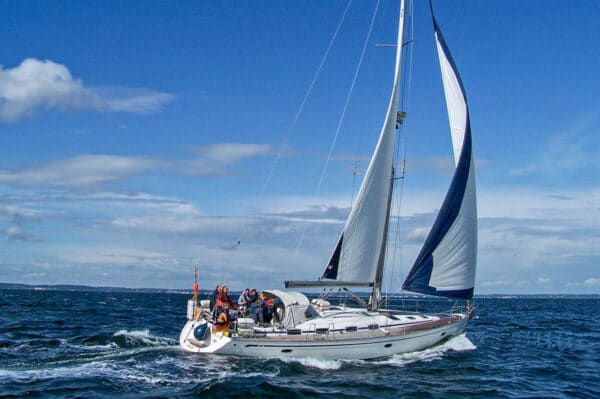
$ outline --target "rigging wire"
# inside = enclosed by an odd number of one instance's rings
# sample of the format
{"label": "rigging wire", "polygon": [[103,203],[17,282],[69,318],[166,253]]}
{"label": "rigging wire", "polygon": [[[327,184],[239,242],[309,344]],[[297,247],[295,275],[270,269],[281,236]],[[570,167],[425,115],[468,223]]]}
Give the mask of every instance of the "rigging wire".
{"label": "rigging wire", "polygon": [[[315,191],[313,195],[313,200],[317,198],[325,175],[327,171],[329,162],[330,160],[346,114],[349,104],[365,54],[367,47],[373,28],[381,0],[378,0],[375,7],[367,34],[363,46],[356,69],[355,70],[351,85],[348,92],[342,112],[340,116],[336,130],[320,177]],[[305,235],[306,229],[303,229],[302,233],[295,250],[293,257],[295,258]]]}
{"label": "rigging wire", "polygon": [[[398,193],[396,197],[397,204],[396,206],[397,212],[392,260],[392,264],[388,280],[384,302],[386,308],[389,304],[389,296],[396,266],[397,259],[402,256],[402,251],[399,234],[400,228],[400,220],[404,183],[406,172],[406,150],[407,132],[402,123],[398,132],[399,138],[399,144],[396,149],[396,164],[397,164],[401,154],[402,158],[402,166],[401,173],[399,177],[400,185],[397,189]],[[413,49],[414,37],[414,22],[413,1],[411,0],[409,6],[410,23],[409,24],[410,34],[408,42],[408,57],[405,58],[405,63],[404,70],[408,72],[404,76],[404,83],[402,86],[402,93],[400,101],[400,108],[405,112],[409,105],[412,82]],[[402,261],[400,258],[400,271],[403,275],[402,265]]]}
{"label": "rigging wire", "polygon": [[275,170],[283,154],[283,153],[289,142],[296,125],[304,109],[306,103],[320,74],[330,51],[342,26],[353,0],[349,0],[347,5],[339,21],[336,29],[321,59],[320,63],[306,92],[298,110],[289,128],[285,139],[280,146],[278,152],[260,193],[261,197],[262,196],[271,180]]}

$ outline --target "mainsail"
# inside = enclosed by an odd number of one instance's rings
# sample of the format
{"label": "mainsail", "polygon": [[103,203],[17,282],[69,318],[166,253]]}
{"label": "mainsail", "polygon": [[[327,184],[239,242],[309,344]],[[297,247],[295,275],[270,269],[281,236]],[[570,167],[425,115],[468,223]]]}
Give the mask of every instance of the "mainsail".
{"label": "mainsail", "polygon": [[474,165],[469,115],[464,87],[455,64],[432,11],[433,22],[451,131],[456,166],[450,187],[431,230],[416,260],[403,285],[403,290],[433,295],[456,298],[470,299],[473,295],[477,249],[477,218]]}
{"label": "mainsail", "polygon": [[393,89],[382,129],[378,141],[355,202],[320,281],[307,282],[287,281],[285,287],[314,286],[342,286],[346,287],[363,286],[373,286],[375,294],[379,295],[384,259],[392,191],[393,173],[393,158],[395,143],[395,133],[398,122],[398,99],[399,95],[405,7],[403,1],[401,2]]}

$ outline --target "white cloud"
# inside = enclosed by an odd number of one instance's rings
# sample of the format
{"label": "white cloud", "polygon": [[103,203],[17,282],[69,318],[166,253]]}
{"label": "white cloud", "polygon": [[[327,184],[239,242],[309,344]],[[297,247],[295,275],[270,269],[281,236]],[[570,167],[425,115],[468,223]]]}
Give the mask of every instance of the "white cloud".
{"label": "white cloud", "polygon": [[157,92],[149,89],[141,88],[132,88],[112,87],[110,88],[97,88],[93,90],[102,100],[102,106],[97,110],[117,111],[135,113],[152,113],[158,111],[167,103],[176,99],[172,94]]}
{"label": "white cloud", "polygon": [[[78,270],[76,265],[85,264],[90,273],[108,272],[111,277],[104,284],[159,286],[184,286],[187,277],[180,278],[178,273],[194,264],[202,265],[207,283],[226,281],[236,288],[248,285],[280,287],[284,278],[313,278],[322,272],[322,264],[330,254],[348,210],[349,198],[345,195],[317,198],[310,196],[283,196],[255,199],[223,199],[222,209],[227,209],[231,203],[244,203],[244,209],[236,209],[236,216],[211,214],[200,207],[202,198],[194,198],[198,203],[182,199],[145,193],[132,194],[80,191],[74,193],[50,192],[30,195],[20,203],[16,195],[0,196],[0,220],[25,229],[27,223],[34,222],[45,237],[60,237],[65,243],[72,239],[71,248],[58,247],[53,241],[43,243],[47,256],[59,257],[55,264]],[[592,188],[579,191],[542,190],[494,186],[494,191],[483,189],[479,192],[480,217],[477,292],[534,293],[541,290],[574,290],[568,284],[576,282],[580,292],[597,292],[600,282],[595,273],[595,266],[600,258],[600,237],[595,233],[600,226],[600,191]],[[397,259],[402,258],[401,266],[397,266],[392,287],[399,287],[431,225],[442,195],[429,190],[416,195],[407,195],[402,205],[399,235],[402,239]],[[161,277],[145,272],[143,283],[135,279],[135,270],[120,266],[160,268]],[[95,244],[77,244],[78,237],[93,238]],[[221,150],[206,151],[218,159],[223,154]],[[304,238],[297,254],[295,249],[302,234]],[[389,249],[396,236],[392,228]],[[392,262],[393,252],[389,252],[388,261]],[[62,279],[71,275],[65,270]]]}
{"label": "white cloud", "polygon": [[179,173],[190,175],[213,176],[222,176],[234,173],[228,168],[232,165],[243,161],[250,158],[264,156],[272,154],[272,149],[270,145],[265,144],[243,143],[217,143],[206,146],[191,148],[198,156],[193,159],[173,163],[173,168]]}
{"label": "white cloud", "polygon": [[597,115],[582,117],[577,120],[569,119],[569,127],[561,131],[551,135],[532,162],[525,166],[511,171],[512,175],[521,175],[535,173],[551,174],[553,176],[576,171],[584,168],[600,166],[599,131],[598,121],[600,120]]}
{"label": "white cloud", "polygon": [[[90,189],[112,181],[121,180],[154,169],[162,169],[186,175],[219,176],[231,175],[230,167],[249,158],[271,154],[271,146],[262,144],[224,143],[219,143],[194,149],[200,156],[191,160],[179,161],[162,161],[145,157],[106,155],[80,155],[72,158],[52,161],[15,170],[0,170],[0,183],[16,187],[32,187],[84,189]],[[3,212],[0,208],[0,219]]]}
{"label": "white cloud", "polygon": [[271,153],[271,149],[270,145],[262,144],[234,143],[217,143],[208,146],[196,148],[196,150],[205,157],[214,161],[221,163],[235,163],[246,158],[263,155],[267,155]]}
{"label": "white cloud", "polygon": [[175,96],[165,93],[158,92],[148,89],[116,88],[96,88],[86,87],[80,79],[73,78],[68,68],[64,65],[48,60],[43,61],[32,58],[24,59],[16,68],[3,69],[0,65],[0,121],[12,122],[31,115],[40,110],[56,109],[66,111],[94,110],[99,111],[118,111],[140,113],[157,112],[165,103],[173,100]]}
{"label": "white cloud", "polygon": [[60,257],[67,262],[79,264],[115,266],[120,267],[124,266],[139,267],[166,268],[170,268],[179,264],[177,257],[168,253],[149,250],[124,247],[112,247],[100,246],[92,247],[78,246],[74,248],[61,248]]}
{"label": "white cloud", "polygon": [[509,286],[513,286],[514,282],[511,280],[492,280],[490,281],[484,281],[480,284],[485,287],[490,287]]}
{"label": "white cloud", "polygon": [[589,278],[585,280],[583,284],[586,286],[596,286],[600,285],[600,278]]}
{"label": "white cloud", "polygon": [[425,240],[430,230],[430,227],[416,227],[418,228],[414,228],[408,233],[407,233],[406,237],[409,241],[422,242]]}
{"label": "white cloud", "polygon": [[[0,221],[6,220],[18,224],[26,222],[33,222],[41,220],[42,216],[46,215],[46,212],[38,210],[21,207],[20,206],[0,204]],[[11,198],[6,201],[12,202],[16,201],[15,199]],[[1,197],[0,200],[4,200]]]}
{"label": "white cloud", "polygon": [[74,188],[88,188],[112,181],[126,178],[136,174],[159,166],[158,162],[147,158],[106,155],[83,155],[73,158],[49,162],[44,164],[15,171],[0,170],[0,183],[14,186],[27,187],[51,187]]}
{"label": "white cloud", "polygon": [[15,226],[9,226],[5,231],[6,236],[10,239],[13,240],[32,242],[38,241],[42,241],[41,237],[32,234],[28,234],[19,227]]}

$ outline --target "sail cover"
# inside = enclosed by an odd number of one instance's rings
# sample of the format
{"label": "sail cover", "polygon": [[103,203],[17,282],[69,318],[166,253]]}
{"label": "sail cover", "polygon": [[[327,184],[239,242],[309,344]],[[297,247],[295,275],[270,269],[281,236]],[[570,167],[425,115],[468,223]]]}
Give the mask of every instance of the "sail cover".
{"label": "sail cover", "polygon": [[469,299],[473,296],[477,249],[477,218],[474,165],[472,151],[472,143],[469,116],[465,92],[459,74],[443,36],[432,12],[434,28],[451,131],[456,168],[447,194],[431,230],[416,260],[403,285],[403,290],[447,297]]}

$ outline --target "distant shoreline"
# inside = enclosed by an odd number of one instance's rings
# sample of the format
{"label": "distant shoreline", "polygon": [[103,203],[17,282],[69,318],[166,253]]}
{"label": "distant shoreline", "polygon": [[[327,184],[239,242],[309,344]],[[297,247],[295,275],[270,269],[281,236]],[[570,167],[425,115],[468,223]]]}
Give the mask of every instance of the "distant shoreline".
{"label": "distant shoreline", "polygon": [[[93,286],[69,284],[40,284],[4,283],[0,283],[0,290],[21,290],[44,291],[60,291],[83,292],[111,292],[154,293],[173,294],[192,295],[192,289],[188,289],[144,288],[114,287]],[[571,298],[594,299],[600,299],[600,294],[517,294],[496,293],[492,294],[481,294],[475,295],[475,298],[503,298],[507,299],[514,298]],[[397,293],[393,293],[394,296],[400,295],[409,298],[429,298],[426,296],[407,293],[401,294]],[[201,295],[209,295],[213,290],[200,290]],[[356,292],[360,295],[370,295],[366,292]]]}

